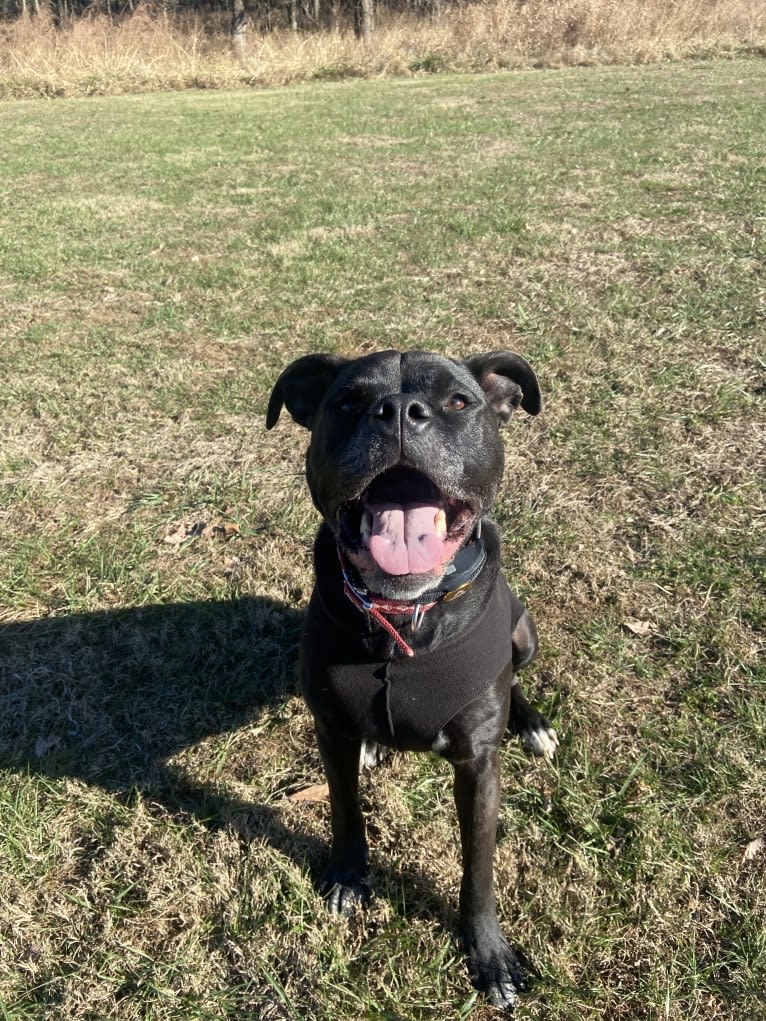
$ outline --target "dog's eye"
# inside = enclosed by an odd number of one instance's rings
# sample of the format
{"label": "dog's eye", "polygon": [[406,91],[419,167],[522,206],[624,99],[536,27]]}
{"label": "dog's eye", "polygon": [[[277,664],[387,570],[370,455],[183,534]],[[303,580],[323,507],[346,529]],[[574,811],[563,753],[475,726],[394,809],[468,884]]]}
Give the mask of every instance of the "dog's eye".
{"label": "dog's eye", "polygon": [[445,405],[445,408],[449,410],[459,411],[465,409],[468,403],[467,398],[460,394],[453,394],[448,400]]}

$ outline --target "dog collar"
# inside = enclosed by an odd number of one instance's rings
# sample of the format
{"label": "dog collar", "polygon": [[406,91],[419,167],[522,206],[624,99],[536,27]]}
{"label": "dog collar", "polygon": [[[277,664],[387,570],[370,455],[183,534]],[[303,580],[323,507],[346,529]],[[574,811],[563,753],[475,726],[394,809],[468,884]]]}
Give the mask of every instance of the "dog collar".
{"label": "dog collar", "polygon": [[416,601],[390,600],[371,593],[363,587],[354,584],[350,576],[351,570],[341,549],[336,546],[344,582],[344,593],[356,608],[372,616],[391,636],[406,655],[411,657],[416,654],[386,618],[390,616],[401,616],[410,617],[410,626],[413,634],[419,629],[425,613],[439,602],[447,602],[460,598],[469,590],[480,573],[487,559],[486,551],[480,536],[480,522],[475,538],[458,552],[447,568],[439,586],[421,594]]}

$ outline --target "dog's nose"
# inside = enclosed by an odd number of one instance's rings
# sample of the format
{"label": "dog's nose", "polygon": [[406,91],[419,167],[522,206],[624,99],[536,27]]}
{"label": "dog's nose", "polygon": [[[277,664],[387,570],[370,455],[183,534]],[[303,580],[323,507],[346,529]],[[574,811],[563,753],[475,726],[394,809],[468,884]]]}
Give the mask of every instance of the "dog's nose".
{"label": "dog's nose", "polygon": [[374,406],[371,413],[371,417],[377,430],[387,435],[402,435],[405,431],[419,432],[428,426],[432,417],[432,411],[428,404],[417,396],[405,394],[396,394],[385,397]]}

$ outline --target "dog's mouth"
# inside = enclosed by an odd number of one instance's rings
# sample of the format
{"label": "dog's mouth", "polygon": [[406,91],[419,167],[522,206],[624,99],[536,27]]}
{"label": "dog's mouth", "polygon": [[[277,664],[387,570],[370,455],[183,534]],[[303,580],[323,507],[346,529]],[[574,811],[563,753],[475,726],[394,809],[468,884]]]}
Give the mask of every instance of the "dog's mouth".
{"label": "dog's mouth", "polygon": [[442,575],[446,567],[466,540],[479,512],[470,503],[445,495],[428,476],[418,470],[397,466],[380,474],[358,498],[341,506],[338,517],[340,538],[354,564],[364,573],[377,569],[388,575]]}

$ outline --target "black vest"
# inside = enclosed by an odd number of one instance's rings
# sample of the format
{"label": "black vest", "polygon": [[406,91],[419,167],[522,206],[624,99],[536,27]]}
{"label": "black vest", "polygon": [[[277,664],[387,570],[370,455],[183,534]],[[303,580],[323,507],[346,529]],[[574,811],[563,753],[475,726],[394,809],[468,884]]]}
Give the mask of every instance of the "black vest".
{"label": "black vest", "polygon": [[323,603],[318,586],[314,591],[307,613],[304,640],[304,656],[311,655],[302,670],[303,691],[310,707],[319,709],[318,715],[332,717],[334,723],[347,737],[359,737],[406,750],[430,748],[442,727],[486,690],[512,661],[512,633],[525,608],[510,590],[503,576],[499,574],[487,604],[479,618],[466,630],[430,651],[418,652],[412,659],[396,650],[390,660],[372,660],[355,635],[343,636]]}

